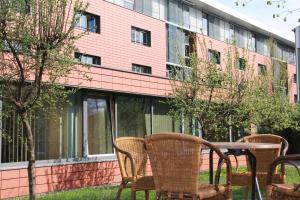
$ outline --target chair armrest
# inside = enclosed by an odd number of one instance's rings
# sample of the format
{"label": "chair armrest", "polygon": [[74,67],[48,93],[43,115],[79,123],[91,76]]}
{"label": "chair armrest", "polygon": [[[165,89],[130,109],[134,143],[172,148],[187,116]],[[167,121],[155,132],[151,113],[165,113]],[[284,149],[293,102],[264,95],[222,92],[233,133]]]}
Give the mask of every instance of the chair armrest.
{"label": "chair armrest", "polygon": [[[277,166],[278,165],[284,163],[288,163],[295,167],[297,170],[300,177],[300,170],[297,165],[297,164],[292,161],[299,160],[300,162],[300,154],[294,154],[296,155],[292,155],[280,156],[273,161],[270,166],[268,170],[267,181],[267,185],[271,185],[272,183],[272,181],[273,175]],[[300,186],[296,187],[299,188],[299,187]]]}
{"label": "chair armrest", "polygon": [[[125,166],[125,171],[127,174],[128,176],[128,173],[126,169],[126,164],[128,159],[128,157],[131,165],[131,172],[134,179],[137,175],[136,169],[135,162],[131,154],[128,152],[119,148],[115,143],[114,141],[113,145],[116,151],[117,152],[125,155],[124,164],[125,164],[124,168]],[[120,159],[119,157],[118,159]]]}
{"label": "chair armrest", "polygon": [[[207,141],[205,140],[203,140],[202,143],[209,148],[214,151],[215,151],[218,156],[224,161],[225,161],[226,167],[226,183],[227,185],[231,185],[231,179],[232,175],[231,168],[231,163],[228,157],[223,154],[220,150],[220,149],[215,146]],[[221,168],[222,165],[219,165],[221,166],[217,169],[216,174],[215,180],[219,180],[220,176]],[[218,189],[219,181],[215,181],[215,188],[218,192]]]}

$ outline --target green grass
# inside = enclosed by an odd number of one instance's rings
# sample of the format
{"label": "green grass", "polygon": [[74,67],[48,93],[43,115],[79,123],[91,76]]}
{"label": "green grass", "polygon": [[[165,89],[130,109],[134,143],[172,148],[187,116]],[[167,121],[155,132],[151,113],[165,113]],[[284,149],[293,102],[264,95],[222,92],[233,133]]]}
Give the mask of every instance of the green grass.
{"label": "green grass", "polygon": [[[117,191],[117,187],[99,187],[97,188],[86,188],[68,191],[57,192],[41,196],[37,199],[42,200],[114,200],[115,195]],[[300,182],[300,177],[295,169],[291,167],[287,167],[286,170],[287,178],[287,182],[291,183]],[[242,187],[233,187],[233,191],[234,199],[240,200],[244,198],[244,191]],[[122,191],[121,200],[130,200],[130,189],[126,189]],[[209,178],[208,173],[206,172],[200,175],[201,182],[208,182]],[[144,192],[137,192],[137,200],[144,200]],[[224,182],[226,174],[222,171],[221,178],[221,182]],[[154,194],[155,193],[151,192],[151,199],[154,199]],[[264,196],[264,192],[262,189],[262,193]]]}

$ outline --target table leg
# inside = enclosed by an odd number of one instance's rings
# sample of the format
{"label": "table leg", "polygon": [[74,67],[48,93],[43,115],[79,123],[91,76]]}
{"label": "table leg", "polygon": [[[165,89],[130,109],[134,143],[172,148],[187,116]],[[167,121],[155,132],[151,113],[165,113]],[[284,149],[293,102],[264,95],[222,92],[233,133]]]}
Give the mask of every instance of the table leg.
{"label": "table leg", "polygon": [[255,195],[256,197],[255,193],[257,190],[258,199],[261,200],[262,200],[262,199],[259,186],[256,174],[256,167],[257,163],[256,162],[256,158],[249,150],[245,150],[246,155],[248,156],[251,168],[252,174],[252,186],[251,199],[254,200],[255,200]]}
{"label": "table leg", "polygon": [[210,150],[209,155],[209,183],[212,184],[213,184],[213,150]]}

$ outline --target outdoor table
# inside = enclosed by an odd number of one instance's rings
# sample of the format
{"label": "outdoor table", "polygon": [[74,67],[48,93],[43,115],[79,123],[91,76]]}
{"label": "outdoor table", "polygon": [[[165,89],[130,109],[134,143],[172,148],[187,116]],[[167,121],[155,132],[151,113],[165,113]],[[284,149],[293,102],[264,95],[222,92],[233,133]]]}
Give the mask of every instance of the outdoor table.
{"label": "outdoor table", "polygon": [[[261,200],[262,199],[256,174],[256,159],[255,154],[251,153],[251,149],[268,149],[281,148],[281,144],[265,143],[258,143],[236,142],[212,142],[211,144],[220,149],[227,149],[227,152],[225,152],[225,155],[230,155],[239,156],[244,155],[248,157],[250,166],[251,167],[252,177],[252,186],[251,199],[254,200],[256,195],[255,193],[257,189],[258,197],[259,200]],[[209,180],[210,184],[213,184],[213,150],[210,150],[209,155]],[[217,164],[220,164],[220,160],[219,163]]]}

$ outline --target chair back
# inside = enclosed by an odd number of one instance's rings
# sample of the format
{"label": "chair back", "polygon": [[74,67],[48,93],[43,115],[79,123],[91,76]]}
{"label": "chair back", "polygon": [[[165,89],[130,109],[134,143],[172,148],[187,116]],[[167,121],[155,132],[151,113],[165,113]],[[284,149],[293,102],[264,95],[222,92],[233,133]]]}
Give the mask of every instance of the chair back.
{"label": "chair back", "polygon": [[[246,142],[259,143],[269,143],[280,144],[282,148],[268,149],[251,149],[251,152],[255,155],[257,162],[257,172],[267,172],[270,164],[279,156],[281,155],[285,155],[288,145],[287,141],[283,138],[279,136],[270,134],[255,134],[257,135],[252,135],[242,138],[242,141]],[[248,166],[249,168],[249,164],[248,162]]]}
{"label": "chair back", "polygon": [[192,136],[175,133],[159,133],[161,134],[156,134],[146,137],[145,142],[151,165],[153,177],[154,177],[155,188],[157,192],[163,192],[179,194],[196,194],[198,187],[198,176],[200,160],[200,155],[201,141],[199,138]]}
{"label": "chair back", "polygon": [[132,168],[133,166],[131,165],[130,158],[123,153],[117,150],[117,148],[130,154],[131,157],[134,162],[134,167],[136,172],[135,176],[144,176],[146,175],[147,153],[145,147],[145,143],[144,138],[132,137],[120,137],[115,140],[114,144],[116,148],[116,153],[121,173],[123,179],[126,178],[133,178],[134,174],[132,174]]}

